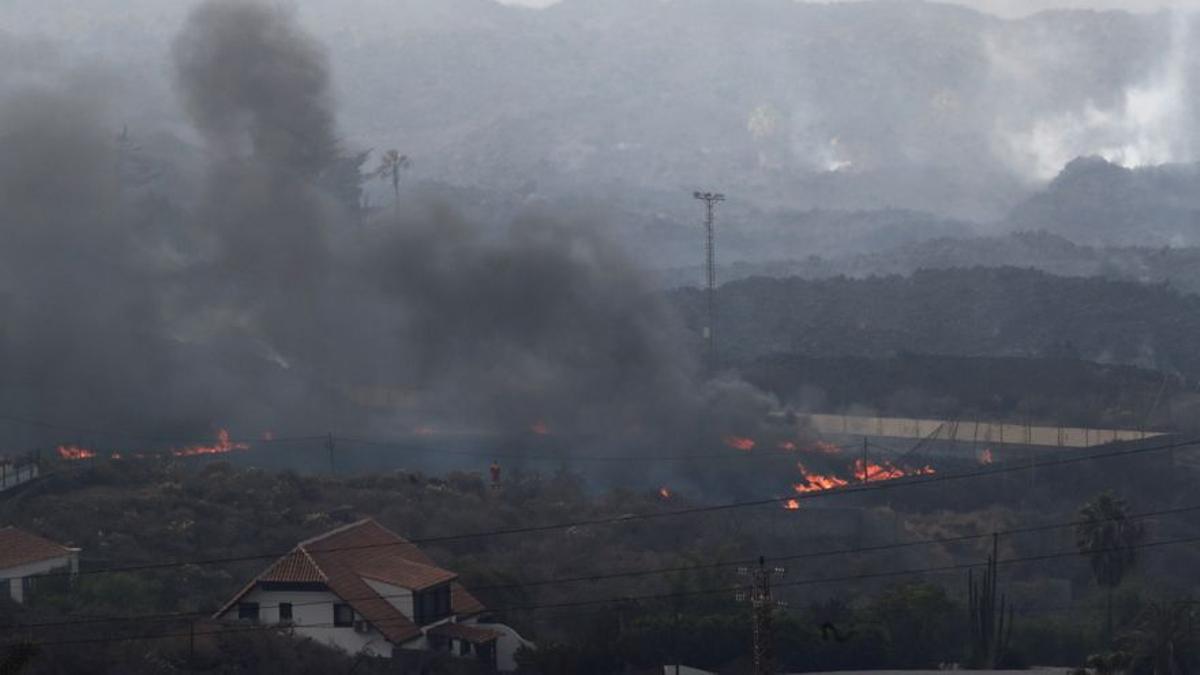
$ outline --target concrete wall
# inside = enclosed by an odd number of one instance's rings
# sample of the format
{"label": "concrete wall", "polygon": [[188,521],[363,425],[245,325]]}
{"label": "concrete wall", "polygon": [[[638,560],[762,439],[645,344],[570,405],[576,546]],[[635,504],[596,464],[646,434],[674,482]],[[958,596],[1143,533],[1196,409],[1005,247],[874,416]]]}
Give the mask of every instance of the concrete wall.
{"label": "concrete wall", "polygon": [[799,415],[802,427],[806,422],[811,429],[822,435],[872,436],[890,438],[925,439],[986,444],[1013,444],[1029,446],[1084,448],[1117,441],[1132,441],[1164,435],[1151,431],[1064,427],[1052,427],[964,420],[957,421],[925,419],[868,417],[826,414]]}
{"label": "concrete wall", "polygon": [[522,646],[534,647],[533,643],[523,638],[513,629],[505,624],[495,623],[481,623],[472,618],[461,622],[465,625],[474,625],[501,633],[496,643],[497,657],[496,666],[500,672],[511,672],[516,670],[515,653]]}

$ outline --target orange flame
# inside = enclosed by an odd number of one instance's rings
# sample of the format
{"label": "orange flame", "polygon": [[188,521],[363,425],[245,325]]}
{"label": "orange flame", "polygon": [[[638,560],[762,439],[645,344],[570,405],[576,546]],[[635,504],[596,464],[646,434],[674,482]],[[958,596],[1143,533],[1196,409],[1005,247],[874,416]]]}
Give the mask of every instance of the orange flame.
{"label": "orange flame", "polygon": [[881,462],[865,461],[861,458],[854,461],[854,475],[858,481],[882,481],[891,480],[908,476],[933,474],[937,472],[929,465],[913,469],[903,469],[885,460]]}
{"label": "orange flame", "polygon": [[839,446],[833,443],[818,440],[812,444],[811,449],[821,454],[830,455],[840,455],[844,450]]}
{"label": "orange flame", "polygon": [[538,421],[530,426],[530,431],[535,434],[540,435],[545,435],[549,434],[549,429],[547,425],[544,421]]}
{"label": "orange flame", "polygon": [[728,435],[723,438],[723,442],[728,446],[734,449],[742,451],[750,451],[755,447],[756,443],[753,439],[731,435]]}
{"label": "orange flame", "polygon": [[796,443],[792,441],[783,441],[778,444],[777,447],[779,450],[786,451],[795,451],[797,447]]}
{"label": "orange flame", "polygon": [[93,450],[73,445],[58,445],[57,452],[60,458],[69,461],[74,461],[94,458],[97,453]]}
{"label": "orange flame", "polygon": [[809,472],[802,463],[798,463],[797,466],[802,474],[805,482],[794,484],[793,489],[796,493],[801,494],[815,492],[842,487],[848,485],[848,481],[837,476]]}
{"label": "orange flame", "polygon": [[171,451],[174,456],[179,457],[187,457],[192,456],[228,453],[237,450],[246,450],[250,447],[244,443],[236,443],[231,441],[228,431],[224,429],[220,429],[218,433],[218,439],[216,443],[212,445],[197,445],[179,449],[175,449]]}
{"label": "orange flame", "polygon": [[799,500],[795,499],[787,499],[783,504],[783,508],[790,510],[796,510],[800,508]]}
{"label": "orange flame", "polygon": [[662,499],[670,499],[672,496],[672,492],[665,486],[660,487],[658,493]]}
{"label": "orange flame", "polygon": [[988,448],[983,450],[979,454],[979,463],[986,465],[992,464],[994,460],[992,449]]}

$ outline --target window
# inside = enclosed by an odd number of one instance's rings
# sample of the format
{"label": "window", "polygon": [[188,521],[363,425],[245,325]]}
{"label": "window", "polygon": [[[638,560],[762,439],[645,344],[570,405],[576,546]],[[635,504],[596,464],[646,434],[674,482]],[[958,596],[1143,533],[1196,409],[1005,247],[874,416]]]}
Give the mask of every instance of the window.
{"label": "window", "polygon": [[418,625],[424,625],[448,617],[451,613],[451,592],[448,584],[442,585],[414,595],[414,604],[415,620]]}
{"label": "window", "polygon": [[465,640],[460,640],[460,656],[468,656],[471,650],[471,646],[469,642]]}
{"label": "window", "polygon": [[293,618],[293,608],[291,603],[280,603],[278,607],[279,617],[279,621],[282,623],[291,623]]}
{"label": "window", "polygon": [[354,612],[350,605],[338,603],[333,605],[334,622],[334,626],[339,627],[348,627],[353,626],[354,620]]}
{"label": "window", "polygon": [[243,602],[238,604],[238,620],[257,623],[259,620],[259,603],[253,602]]}

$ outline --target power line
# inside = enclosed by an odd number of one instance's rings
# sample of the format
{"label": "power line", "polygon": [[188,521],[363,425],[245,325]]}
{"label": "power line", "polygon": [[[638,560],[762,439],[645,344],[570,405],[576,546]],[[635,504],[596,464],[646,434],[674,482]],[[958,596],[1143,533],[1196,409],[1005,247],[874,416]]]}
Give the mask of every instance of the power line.
{"label": "power line", "polygon": [[[476,586],[469,589],[474,592],[530,588],[540,586],[599,581],[640,576],[653,576],[683,572],[711,570],[755,564],[767,560],[776,563],[837,556],[879,552],[918,546],[955,543],[1001,536],[1006,537],[1073,527],[1090,521],[1083,519],[1007,529],[984,533],[925,539],[870,546],[846,548],[714,563],[703,565],[690,565],[627,571],[596,575],[584,575],[572,577],[558,577],[532,581]],[[168,619],[210,616],[214,611],[182,612],[124,617],[89,617],[67,621],[30,624],[8,624],[7,628],[31,628],[158,619]],[[1127,515],[1123,519],[1136,520],[1168,515],[1177,515],[1200,510],[1200,504]],[[848,577],[812,580],[779,584],[775,586],[788,586],[796,584],[819,583],[862,579],[872,575],[859,574]],[[358,549],[366,546],[332,547],[321,552]],[[292,603],[295,607],[330,603],[324,600],[304,603]],[[982,563],[965,563],[949,569],[963,569],[980,565]],[[1031,558],[1014,559],[1009,562],[1018,562],[1041,558],[1035,556]],[[1050,554],[1059,557],[1081,553],[1077,552]],[[375,595],[361,598],[341,598],[347,600],[373,599]],[[395,597],[387,594],[379,594],[383,598]]]}
{"label": "power line", "polygon": [[[792,501],[800,502],[833,496],[905,488],[956,480],[979,478],[1050,467],[1068,465],[1089,461],[1135,456],[1196,445],[1198,441],[1190,440],[1146,447],[1130,448],[1095,454],[1055,458],[1041,462],[1010,465],[990,465],[985,469],[964,472],[940,474],[928,474],[902,479],[855,484],[837,488],[787,496],[655,512],[634,513],[590,519],[476,532],[427,537],[409,540],[413,544],[442,543],[492,537],[545,532],[580,527],[621,524],[631,522],[726,511],[744,508],[779,505]],[[79,571],[78,575],[101,574],[169,568],[191,565],[225,564],[285,556],[288,551],[250,555],[221,557],[196,560],[141,564]],[[344,549],[368,549],[395,545],[394,543],[361,545]],[[68,572],[45,576],[69,576]]]}
{"label": "power line", "polygon": [[[496,608],[487,610],[497,613],[570,608],[632,602],[675,599],[728,593],[731,589],[726,586],[720,588],[592,599]],[[804,586],[952,572],[983,566],[984,562],[958,563],[939,566],[847,575],[839,577],[811,578],[773,584],[775,588]],[[1154,541],[1123,547],[1111,547],[1083,552],[1076,550],[996,560],[996,565],[1011,565],[1081,556],[1112,550],[1137,550],[1200,542],[1200,536]],[[73,640],[36,642],[41,645],[78,644],[117,641],[134,641],[187,636],[191,633],[150,636],[131,636]],[[149,615],[108,620],[109,622],[159,620],[181,620],[203,616],[200,612],[169,615]],[[77,625],[71,622],[54,623],[46,622],[39,624],[11,625],[16,630]],[[294,607],[335,604],[331,599],[290,604]],[[329,627],[333,624],[302,624],[294,628]],[[267,625],[252,627],[256,630],[283,628],[288,626]],[[373,596],[368,599],[395,597],[384,594]],[[374,624],[401,620],[380,620]],[[349,599],[339,598],[343,602]]]}

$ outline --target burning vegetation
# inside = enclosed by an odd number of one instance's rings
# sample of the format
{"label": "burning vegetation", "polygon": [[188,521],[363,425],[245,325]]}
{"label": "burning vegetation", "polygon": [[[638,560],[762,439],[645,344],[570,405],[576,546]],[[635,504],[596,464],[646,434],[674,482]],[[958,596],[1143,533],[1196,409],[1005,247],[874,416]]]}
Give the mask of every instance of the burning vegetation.
{"label": "burning vegetation", "polygon": [[242,450],[247,450],[251,447],[245,443],[231,441],[229,433],[226,429],[219,429],[217,442],[209,445],[195,445],[172,450],[171,454],[177,457],[184,457],[221,454]]}
{"label": "burning vegetation", "polygon": [[734,435],[728,435],[723,438],[723,442],[729,447],[741,451],[748,452],[754,449],[756,445],[756,441],[752,438],[742,437]]}
{"label": "burning vegetation", "polygon": [[72,461],[95,458],[96,454],[95,451],[90,449],[81,447],[76,445],[59,445],[57,448],[58,457],[64,460]]}
{"label": "burning vegetation", "polygon": [[[176,457],[189,457],[209,455],[219,455],[239,451],[249,450],[251,446],[247,443],[232,440],[227,429],[222,428],[218,430],[216,442],[209,444],[196,444],[178,448],[173,448],[161,453]],[[57,454],[60,459],[68,461],[75,461],[93,459],[98,457],[97,450],[76,445],[63,444],[56,448]],[[113,460],[123,460],[127,458],[143,459],[150,455],[142,452],[132,453],[114,451],[106,455]]]}
{"label": "burning vegetation", "polygon": [[852,480],[861,483],[876,481],[886,481],[915,476],[928,475],[936,473],[935,469],[929,465],[909,468],[899,466],[887,460],[874,461],[858,458],[847,469],[850,474],[849,478],[832,473],[821,473],[809,470],[801,461],[796,464],[803,480],[792,485],[795,494],[809,494],[838,489],[850,485]]}

